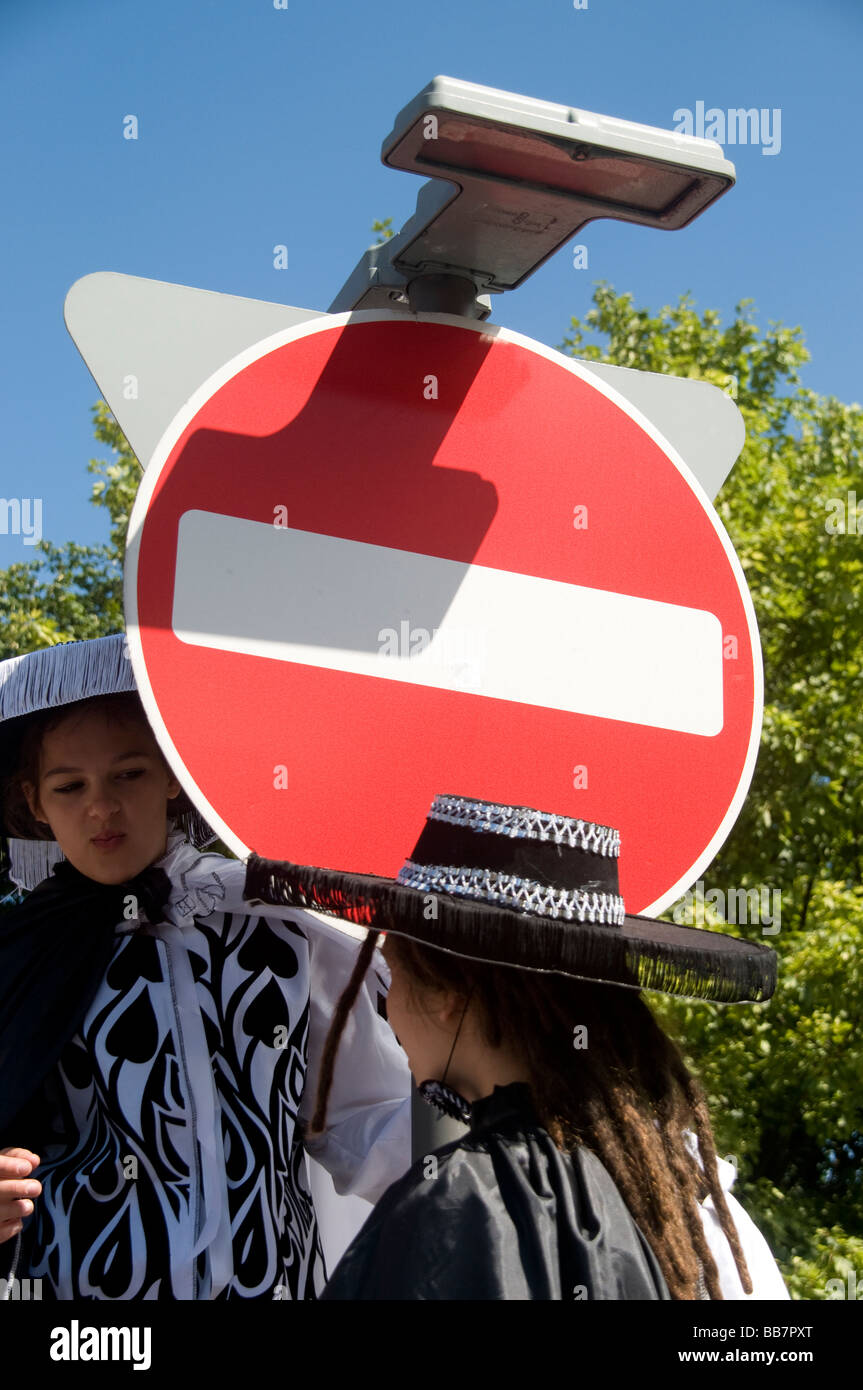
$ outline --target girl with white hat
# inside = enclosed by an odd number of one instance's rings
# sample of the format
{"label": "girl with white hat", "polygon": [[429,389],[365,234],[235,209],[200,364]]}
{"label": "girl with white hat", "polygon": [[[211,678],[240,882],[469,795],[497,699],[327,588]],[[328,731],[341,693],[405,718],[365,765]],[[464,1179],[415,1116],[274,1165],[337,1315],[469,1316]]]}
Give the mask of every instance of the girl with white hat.
{"label": "girl with white hat", "polygon": [[337,1191],[376,1199],[410,1162],[410,1076],[405,1060],[381,1014],[388,973],[379,955],[352,1014],[350,1044],[333,1083],[333,1122],[325,1135],[303,1139],[330,1017],[358,956],[356,939],[298,909],[254,912],[244,897],[244,865],[195,846],[213,837],[183,802],[140,706],[122,634],[38,651],[0,664],[0,742],[11,877],[29,896],[0,916],[0,1175],[0,1240],[11,1253],[4,1275],[41,1280],[43,1299],[315,1298],[326,1277],[303,1155],[310,1152],[330,1173]]}

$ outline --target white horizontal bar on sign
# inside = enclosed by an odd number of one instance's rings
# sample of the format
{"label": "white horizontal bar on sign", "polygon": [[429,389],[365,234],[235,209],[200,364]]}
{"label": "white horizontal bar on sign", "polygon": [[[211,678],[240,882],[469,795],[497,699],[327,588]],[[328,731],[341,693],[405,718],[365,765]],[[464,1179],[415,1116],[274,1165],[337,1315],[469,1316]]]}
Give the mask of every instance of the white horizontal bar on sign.
{"label": "white horizontal bar on sign", "polygon": [[471,692],[486,697],[705,736],[719,734],[723,725],[722,624],[708,611],[194,509],[181,516],[172,620],[176,637],[188,644],[427,686]]}

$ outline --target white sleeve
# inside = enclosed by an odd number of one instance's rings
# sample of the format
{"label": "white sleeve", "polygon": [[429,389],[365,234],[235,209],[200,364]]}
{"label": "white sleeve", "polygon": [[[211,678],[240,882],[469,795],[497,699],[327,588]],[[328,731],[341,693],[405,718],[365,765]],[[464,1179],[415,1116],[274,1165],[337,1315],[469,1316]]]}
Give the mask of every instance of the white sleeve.
{"label": "white sleeve", "polygon": [[[736,1179],[736,1171],[733,1164],[717,1156],[718,1176],[741,1246],[754,1288],[750,1295],[744,1292],[730,1245],[723,1231],[711,1196],[704,1199],[699,1209],[706,1240],[717,1267],[721,1292],[726,1300],[790,1300],[790,1295],[764,1236],[729,1189]],[[703,1169],[696,1136],[692,1131],[684,1130],[684,1139],[690,1151]]]}
{"label": "white sleeve", "polygon": [[[372,963],[345,1025],[337,1052],[324,1135],[306,1141],[306,1151],[328,1171],[338,1194],[356,1194],[373,1202],[411,1166],[411,1077],[406,1057],[378,1007],[378,997],[385,997],[390,981],[389,971],[379,950],[375,952]],[[302,912],[302,926],[308,937],[310,962],[310,1013],[307,1074],[299,1113],[302,1122],[309,1123],[314,1110],[322,1052],[335,1006],[355,964],[360,940],[314,914]]]}
{"label": "white sleeve", "polygon": [[735,1197],[726,1188],[724,1195],[737,1232],[754,1288],[750,1295],[744,1292],[730,1246],[723,1232],[711,1197],[706,1199],[699,1208],[707,1242],[716,1263],[723,1297],[727,1300],[789,1300],[790,1296],[781,1274],[763,1235]]}

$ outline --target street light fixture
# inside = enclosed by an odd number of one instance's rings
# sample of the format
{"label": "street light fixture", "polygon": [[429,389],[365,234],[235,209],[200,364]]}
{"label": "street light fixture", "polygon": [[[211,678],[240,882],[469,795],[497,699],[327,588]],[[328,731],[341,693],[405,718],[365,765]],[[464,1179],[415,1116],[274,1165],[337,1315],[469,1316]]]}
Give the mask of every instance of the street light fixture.
{"label": "street light fixture", "polygon": [[685,226],[734,184],[735,171],[716,142],[567,107],[445,77],[436,77],[400,112],[382,147],[382,161],[391,167],[434,177],[420,189],[415,213],[393,239],[366,252],[330,307],[331,312],[409,305],[413,309],[442,310],[485,319],[490,311],[489,294],[515,288],[589,222],[603,216],[671,230]]}

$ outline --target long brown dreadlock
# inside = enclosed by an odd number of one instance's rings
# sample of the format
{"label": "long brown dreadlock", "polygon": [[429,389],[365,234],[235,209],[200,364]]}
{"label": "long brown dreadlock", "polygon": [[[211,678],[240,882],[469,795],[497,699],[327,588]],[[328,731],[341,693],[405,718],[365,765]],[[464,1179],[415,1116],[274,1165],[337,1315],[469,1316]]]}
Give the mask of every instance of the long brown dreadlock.
{"label": "long brown dreadlock", "polygon": [[321,1133],[325,1129],[327,1104],[332,1084],[335,1060],[344,1027],[372,960],[379,933],[370,930],[361,946],[351,975],[337,1003],[326,1039],[321,1059],[315,1110],[309,1128],[309,1136]]}
{"label": "long brown dreadlock", "polygon": [[[745,1293],[752,1293],[752,1282],[719,1179],[715,1144],[703,1088],[687,1069],[677,1046],[658,1024],[639,991],[468,960],[389,933],[386,952],[419,991],[451,991],[463,997],[472,990],[488,1045],[495,1047],[515,1039],[530,1073],[533,1099],[541,1122],[561,1151],[572,1151],[579,1143],[592,1150],[612,1176],[630,1212],[652,1248],[673,1299],[697,1299],[700,1268],[710,1299],[722,1300],[717,1270],[705,1237],[697,1205],[709,1195],[730,1245]],[[336,1053],[345,1023],[373,956],[377,933],[369,933],[334,1013],[324,1051],[312,1132],[323,1131]],[[685,1148],[684,1128],[696,1132],[704,1172]],[[588,1044],[582,1049],[573,1044],[577,1027]]]}

